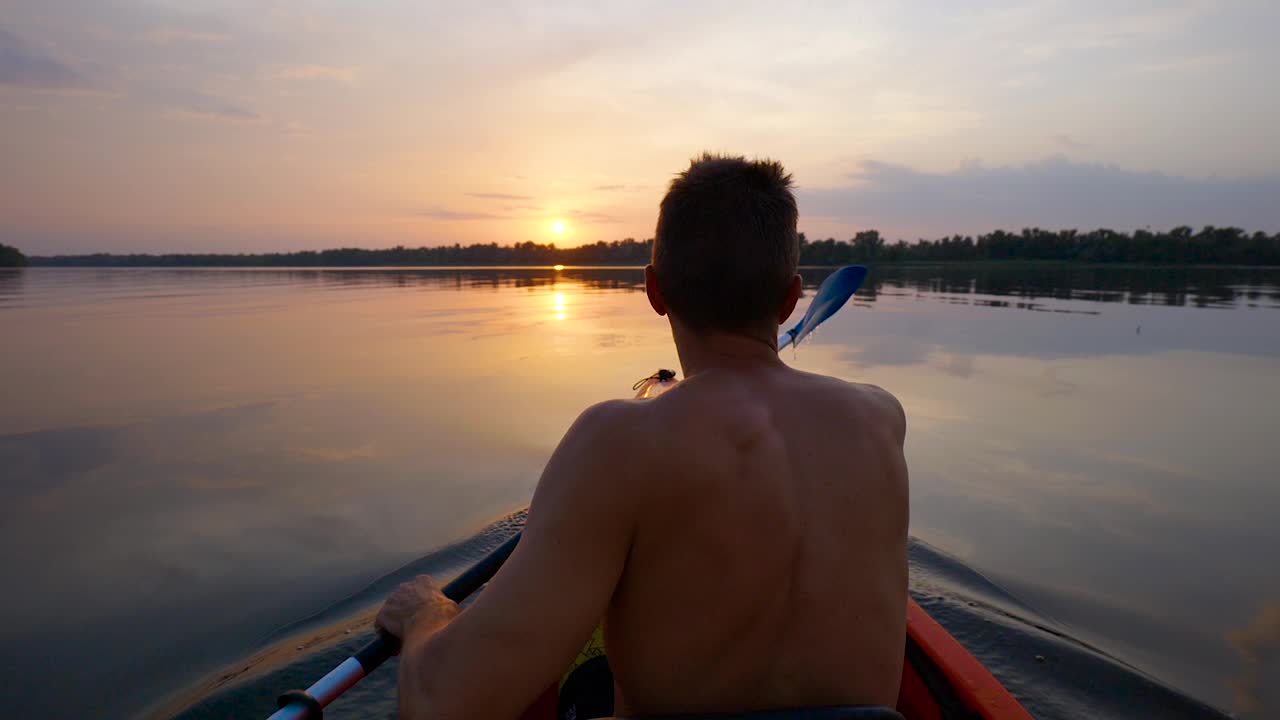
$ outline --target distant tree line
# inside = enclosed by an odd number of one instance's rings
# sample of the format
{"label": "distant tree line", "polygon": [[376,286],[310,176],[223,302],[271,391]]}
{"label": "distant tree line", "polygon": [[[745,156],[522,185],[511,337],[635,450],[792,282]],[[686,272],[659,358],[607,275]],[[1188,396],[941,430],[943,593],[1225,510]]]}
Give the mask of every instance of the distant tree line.
{"label": "distant tree line", "polygon": [[[801,265],[826,266],[860,263],[1008,261],[1020,260],[1167,265],[1280,265],[1280,235],[1208,226],[1197,232],[1186,226],[1163,232],[1138,230],[1130,234],[1104,229],[1091,231],[1026,229],[1017,234],[1000,230],[978,236],[956,235],[936,240],[886,242],[876,230],[859,231],[851,240],[809,240],[801,233]],[[570,248],[527,242],[501,246],[495,243],[411,248],[401,246],[376,250],[356,248],[264,254],[74,255],[32,258],[32,264],[48,266],[201,266],[224,267],[416,266],[643,265],[649,261],[653,240],[601,242]]]}
{"label": "distant tree line", "polygon": [[1131,234],[1104,229],[1085,232],[1074,230],[1050,231],[1032,227],[1013,234],[1002,230],[978,236],[959,235],[910,243],[901,240],[888,245],[876,230],[862,231],[846,242],[829,239],[802,243],[801,264],[822,265],[841,265],[853,262],[960,262],[1021,260],[1168,265],[1280,265],[1280,233],[1270,236],[1261,232],[1249,234],[1238,228],[1216,228],[1209,225],[1198,232],[1184,226],[1165,232],[1138,230]]}
{"label": "distant tree line", "polygon": [[0,244],[0,267],[20,267],[28,264],[28,260],[24,254],[16,248],[4,244]]}
{"label": "distant tree line", "polygon": [[504,266],[601,265],[635,266],[647,263],[651,254],[652,240],[627,240],[595,243],[572,248],[559,248],[552,244],[525,242],[512,245],[482,244],[408,248],[401,246],[385,249],[346,248],[288,253],[244,254],[173,254],[159,255],[141,254],[119,255],[114,254],[70,255],[32,258],[34,264],[48,266],[127,266],[150,267],[191,266],[233,267],[292,267],[441,266]]}

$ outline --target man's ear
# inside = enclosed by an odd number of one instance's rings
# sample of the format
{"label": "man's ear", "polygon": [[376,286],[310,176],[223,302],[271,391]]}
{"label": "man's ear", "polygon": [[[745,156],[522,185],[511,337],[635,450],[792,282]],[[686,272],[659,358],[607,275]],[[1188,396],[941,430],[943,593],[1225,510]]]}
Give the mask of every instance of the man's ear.
{"label": "man's ear", "polygon": [[797,274],[793,278],[789,287],[783,303],[779,310],[778,321],[780,325],[786,321],[792,314],[802,293],[802,281],[801,276]]}
{"label": "man's ear", "polygon": [[667,316],[667,308],[658,283],[654,266],[651,264],[645,267],[645,285],[646,293],[652,308],[659,316]]}

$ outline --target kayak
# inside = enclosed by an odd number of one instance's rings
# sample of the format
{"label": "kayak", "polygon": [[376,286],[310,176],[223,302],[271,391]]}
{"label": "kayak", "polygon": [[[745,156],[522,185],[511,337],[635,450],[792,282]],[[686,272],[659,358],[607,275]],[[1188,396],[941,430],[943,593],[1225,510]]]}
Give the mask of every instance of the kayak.
{"label": "kayak", "polygon": [[[782,710],[741,714],[715,714],[715,720],[1029,720],[1033,717],[993,675],[944,628],[913,600],[908,599],[904,665],[896,708],[858,707]],[[611,699],[613,677],[608,672],[602,639],[598,630],[562,682],[545,693],[524,715],[524,720],[553,720],[565,716],[596,717],[600,715],[565,712],[561,695],[574,681],[604,685],[597,689]],[[639,400],[656,397],[676,384],[674,371],[661,370],[635,386]],[[692,715],[662,720],[696,720]],[[609,714],[611,700],[602,714]]]}

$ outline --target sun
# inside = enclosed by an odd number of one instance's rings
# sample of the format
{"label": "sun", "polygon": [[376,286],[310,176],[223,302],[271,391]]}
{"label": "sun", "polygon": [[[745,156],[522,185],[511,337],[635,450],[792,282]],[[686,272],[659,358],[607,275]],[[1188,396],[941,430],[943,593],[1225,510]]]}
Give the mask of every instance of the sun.
{"label": "sun", "polygon": [[566,226],[563,221],[557,220],[552,223],[551,228],[553,233],[559,235],[563,234],[566,230]]}

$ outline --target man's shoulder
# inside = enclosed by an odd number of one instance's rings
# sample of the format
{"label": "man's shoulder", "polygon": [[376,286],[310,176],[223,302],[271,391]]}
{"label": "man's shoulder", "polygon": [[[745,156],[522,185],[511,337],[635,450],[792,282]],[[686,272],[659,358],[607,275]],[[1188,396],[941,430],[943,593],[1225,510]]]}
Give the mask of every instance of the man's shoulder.
{"label": "man's shoulder", "polygon": [[885,425],[900,442],[905,435],[906,423],[905,411],[897,397],[887,390],[874,384],[852,382],[829,376],[806,373],[806,381],[811,383],[814,391],[829,402],[836,404],[841,411],[855,417],[868,419],[875,423]]}
{"label": "man's shoulder", "polygon": [[864,402],[898,404],[896,397],[887,390],[874,384],[855,382],[829,375],[796,370],[792,370],[793,377],[815,389],[836,394],[836,396],[846,400]]}
{"label": "man's shoulder", "polygon": [[892,415],[903,416],[905,412],[901,403],[896,396],[882,387],[872,384],[846,382],[863,401],[873,405],[878,409]]}
{"label": "man's shoulder", "polygon": [[593,404],[582,411],[570,429],[569,435],[587,441],[594,447],[603,447],[612,444],[629,428],[636,424],[641,414],[640,403],[633,400],[611,399]]}
{"label": "man's shoulder", "polygon": [[601,433],[607,433],[623,426],[634,424],[643,414],[643,409],[648,402],[630,399],[608,399],[589,406],[581,412],[575,424],[584,430]]}
{"label": "man's shoulder", "polygon": [[572,452],[585,460],[589,458],[595,461],[607,464],[616,464],[619,457],[626,455],[633,455],[646,444],[646,440],[653,434],[650,430],[660,424],[649,420],[653,414],[651,409],[656,401],[646,400],[611,399],[593,404],[582,411],[566,435],[563,444],[571,446]]}
{"label": "man's shoulder", "polygon": [[634,403],[622,400],[609,400],[592,405],[583,410],[561,440],[540,480],[534,504],[560,504],[594,498],[588,502],[595,506],[619,508],[628,494],[619,490],[628,486],[626,469],[631,465],[617,461],[626,454],[637,423],[633,418],[638,414]]}

